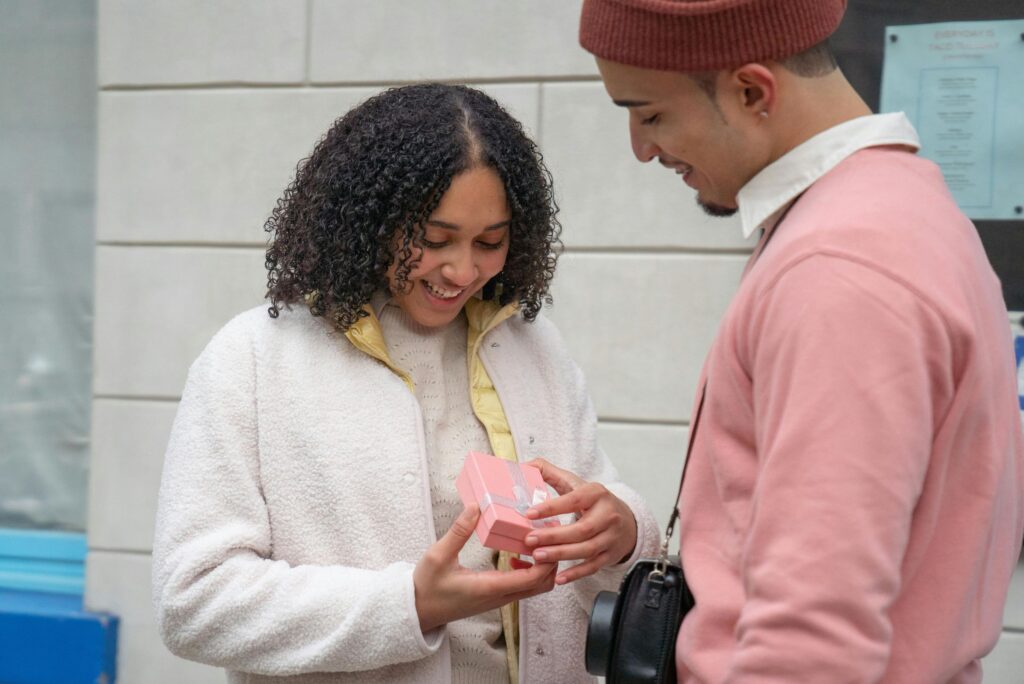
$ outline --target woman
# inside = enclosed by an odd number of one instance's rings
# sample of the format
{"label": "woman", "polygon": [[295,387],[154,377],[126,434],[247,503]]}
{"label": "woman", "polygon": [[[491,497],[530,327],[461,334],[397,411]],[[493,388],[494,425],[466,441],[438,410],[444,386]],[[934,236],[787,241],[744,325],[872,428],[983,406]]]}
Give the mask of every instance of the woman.
{"label": "woman", "polygon": [[[303,164],[268,221],[269,315],[261,307],[238,316],[217,334],[191,368],[169,445],[161,489],[154,553],[154,596],[162,638],[177,655],[228,668],[230,681],[251,684],[296,674],[299,682],[591,682],[582,665],[587,609],[596,590],[614,587],[631,560],[657,546],[656,524],[636,494],[622,484],[595,444],[595,416],[579,372],[552,326],[538,315],[553,274],[558,231],[549,175],[520,125],[489,97],[474,89],[434,84],[391,89],[372,98],[337,121]],[[468,450],[490,452],[513,461],[536,457],[548,483],[579,506],[578,522],[535,532],[534,565],[483,548],[473,534],[477,507],[463,509],[453,484]],[[557,561],[579,561],[560,572]]]}

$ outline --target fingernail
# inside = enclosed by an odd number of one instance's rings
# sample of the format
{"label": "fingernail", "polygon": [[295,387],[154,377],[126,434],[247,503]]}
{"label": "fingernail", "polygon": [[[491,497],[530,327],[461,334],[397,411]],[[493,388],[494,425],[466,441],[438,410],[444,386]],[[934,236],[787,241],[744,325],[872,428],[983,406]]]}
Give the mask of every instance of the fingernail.
{"label": "fingernail", "polygon": [[529,546],[533,546],[537,544],[538,543],[538,539],[536,536],[532,535],[530,536],[529,536],[525,539],[525,543]]}
{"label": "fingernail", "polygon": [[559,576],[555,579],[556,584],[562,585],[566,584],[569,580],[565,577],[563,576]]}
{"label": "fingernail", "polygon": [[525,513],[526,518],[534,518],[539,517],[539,513],[536,509],[530,508],[532,509],[528,509]]}
{"label": "fingernail", "polygon": [[532,555],[535,559],[540,560],[545,560],[548,556],[548,552],[544,550],[534,550]]}

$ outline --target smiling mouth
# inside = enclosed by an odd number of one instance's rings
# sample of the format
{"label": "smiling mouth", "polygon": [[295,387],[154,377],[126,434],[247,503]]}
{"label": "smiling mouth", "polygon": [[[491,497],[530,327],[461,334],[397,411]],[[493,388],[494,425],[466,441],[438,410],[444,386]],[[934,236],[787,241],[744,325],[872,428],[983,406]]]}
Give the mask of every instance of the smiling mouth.
{"label": "smiling mouth", "polygon": [[673,166],[676,174],[679,175],[687,176],[693,171],[693,167],[689,165],[680,163]]}
{"label": "smiling mouth", "polygon": [[682,161],[673,159],[671,160],[660,157],[658,157],[659,163],[664,167],[673,171],[678,175],[682,175],[684,183],[693,171],[694,167]]}
{"label": "smiling mouth", "polygon": [[454,290],[450,290],[433,284],[425,280],[421,281],[426,289],[432,296],[442,300],[451,300],[460,296],[465,290],[465,288]]}
{"label": "smiling mouth", "polygon": [[693,182],[694,167],[688,164],[682,162],[678,162],[670,166],[675,171],[676,175],[680,175],[683,183],[693,189],[697,189]]}

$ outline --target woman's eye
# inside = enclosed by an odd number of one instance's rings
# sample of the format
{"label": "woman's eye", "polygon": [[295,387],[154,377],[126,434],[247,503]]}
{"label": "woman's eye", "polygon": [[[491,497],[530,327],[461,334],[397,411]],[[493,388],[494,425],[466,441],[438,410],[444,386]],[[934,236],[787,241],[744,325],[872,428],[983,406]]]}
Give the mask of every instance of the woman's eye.
{"label": "woman's eye", "polygon": [[427,248],[436,249],[442,248],[446,246],[448,242],[436,242],[425,239],[421,240],[423,247]]}
{"label": "woman's eye", "polygon": [[485,249],[496,250],[502,247],[504,240],[497,241],[499,242],[495,242],[477,241],[479,246]]}
{"label": "woman's eye", "polygon": [[657,122],[660,115],[659,114],[655,114],[651,116],[641,120],[641,125],[650,125]]}

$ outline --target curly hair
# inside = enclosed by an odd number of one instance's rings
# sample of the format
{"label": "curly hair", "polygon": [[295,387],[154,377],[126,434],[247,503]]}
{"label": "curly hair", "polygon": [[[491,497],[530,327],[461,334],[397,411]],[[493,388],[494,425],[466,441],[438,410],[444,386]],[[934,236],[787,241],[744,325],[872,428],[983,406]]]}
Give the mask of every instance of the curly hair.
{"label": "curly hair", "polygon": [[[491,167],[503,181],[510,210],[509,251],[503,270],[484,287],[483,295],[505,304],[516,301],[525,319],[533,321],[544,303],[551,303],[549,288],[555,269],[560,230],[550,174],[536,145],[524,134],[521,124],[488,95],[470,87],[439,84],[420,84],[388,89],[360,104],[335,122],[307,158],[299,163],[296,178],[286,189],[264,227],[271,234],[267,255],[269,316],[277,318],[280,306],[305,301],[314,316],[325,316],[344,332],[366,313],[362,309],[375,293],[389,287],[402,292],[410,286],[408,275],[416,265],[426,222],[457,174],[478,166]],[[393,283],[388,284],[387,271],[397,258]]]}

